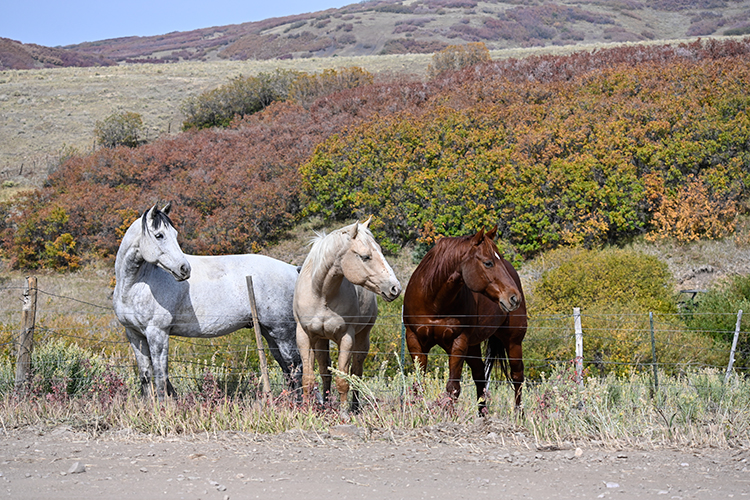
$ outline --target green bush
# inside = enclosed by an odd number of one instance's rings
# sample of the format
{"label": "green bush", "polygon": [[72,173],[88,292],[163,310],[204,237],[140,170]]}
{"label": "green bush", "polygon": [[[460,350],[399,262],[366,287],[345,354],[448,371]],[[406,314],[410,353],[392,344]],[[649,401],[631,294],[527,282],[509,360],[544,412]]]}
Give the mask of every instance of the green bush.
{"label": "green bush", "polygon": [[278,69],[269,73],[261,72],[257,76],[247,77],[240,76],[233,79],[227,84],[187,99],[182,106],[182,111],[186,118],[183,124],[183,130],[188,130],[194,128],[201,129],[213,127],[227,127],[236,116],[250,115],[262,110],[273,102],[287,99],[291,83],[298,77],[300,73],[294,71]]}
{"label": "green bush", "polygon": [[[750,276],[736,276],[714,287],[704,294],[699,296],[696,304],[687,308],[684,314],[685,321],[689,328],[702,333],[724,344],[728,349],[733,340],[738,310],[750,315]],[[747,328],[741,328],[737,346],[735,367],[750,367],[750,339],[746,333]],[[743,316],[743,323],[747,324],[748,316]]]}
{"label": "green bush", "polygon": [[37,344],[32,354],[32,365],[33,377],[31,389],[36,394],[50,394],[58,397],[77,396],[89,393],[100,383],[105,371],[104,362],[97,356],[73,343],[68,343],[61,339],[45,343]]}
{"label": "green bush", "polygon": [[468,66],[490,61],[491,59],[489,51],[483,42],[477,42],[463,45],[451,45],[433,55],[432,63],[428,67],[428,75],[433,78],[446,71],[452,71],[461,69]]}
{"label": "green bush", "polygon": [[144,127],[141,115],[133,112],[123,112],[121,113],[115,113],[109,116],[102,121],[97,121],[95,125],[94,133],[97,143],[108,148],[113,148],[119,146],[136,147],[146,142],[144,135]]}
{"label": "green bush", "polygon": [[619,304],[632,307],[633,311],[649,311],[661,313],[677,313],[676,298],[673,292],[672,276],[666,264],[655,257],[634,251],[617,249],[596,250],[568,249],[552,252],[560,262],[558,266],[544,273],[541,279],[534,289],[534,306],[537,311],[545,314],[570,313],[575,306],[582,309]]}
{"label": "green bush", "polygon": [[532,378],[549,369],[545,360],[573,360],[576,356],[572,314],[575,307],[580,308],[584,350],[584,365],[597,376],[612,373],[623,374],[638,370],[649,369],[652,362],[651,329],[649,311],[653,313],[657,358],[660,369],[668,373],[681,373],[690,366],[716,366],[725,363],[726,351],[713,349],[713,340],[697,332],[686,332],[677,309],[671,274],[666,265],[655,257],[628,250],[614,249],[601,250],[561,249],[544,256],[553,265],[542,276],[533,289],[527,291],[531,321],[524,355],[529,361],[529,374]]}

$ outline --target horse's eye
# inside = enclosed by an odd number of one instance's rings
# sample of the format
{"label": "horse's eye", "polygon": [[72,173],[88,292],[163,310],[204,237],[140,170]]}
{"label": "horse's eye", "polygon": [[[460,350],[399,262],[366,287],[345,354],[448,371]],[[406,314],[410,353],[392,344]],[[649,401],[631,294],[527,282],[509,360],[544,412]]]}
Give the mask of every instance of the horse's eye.
{"label": "horse's eye", "polygon": [[371,260],[371,256],[369,255],[360,255],[360,257],[363,262],[367,262]]}
{"label": "horse's eye", "polygon": [[490,260],[491,261],[486,261],[485,260],[484,265],[486,268],[490,268],[494,266],[494,262]]}
{"label": "horse's eye", "polygon": [[163,239],[164,238],[164,234],[162,233],[156,233],[155,236],[156,239],[159,240]]}

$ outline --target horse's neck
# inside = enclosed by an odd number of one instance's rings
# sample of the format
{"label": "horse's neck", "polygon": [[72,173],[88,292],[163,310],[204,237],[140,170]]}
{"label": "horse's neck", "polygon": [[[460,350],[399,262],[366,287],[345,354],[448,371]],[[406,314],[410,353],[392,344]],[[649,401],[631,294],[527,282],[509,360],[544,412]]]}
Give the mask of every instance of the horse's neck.
{"label": "horse's neck", "polygon": [[340,263],[340,255],[328,262],[323,266],[319,266],[312,280],[312,290],[315,295],[327,302],[337,295],[345,278]]}
{"label": "horse's neck", "polygon": [[140,219],[138,219],[126,232],[118,250],[115,266],[116,283],[122,286],[126,286],[135,279],[138,271],[145,262],[141,255],[139,248],[140,230]]}
{"label": "horse's neck", "polygon": [[462,259],[461,255],[452,253],[449,255],[435,256],[436,260],[441,259],[440,263],[436,262],[437,270],[431,277],[431,281],[426,288],[432,291],[433,297],[432,303],[435,304],[438,309],[450,304],[454,301],[463,287],[464,283],[460,268]]}

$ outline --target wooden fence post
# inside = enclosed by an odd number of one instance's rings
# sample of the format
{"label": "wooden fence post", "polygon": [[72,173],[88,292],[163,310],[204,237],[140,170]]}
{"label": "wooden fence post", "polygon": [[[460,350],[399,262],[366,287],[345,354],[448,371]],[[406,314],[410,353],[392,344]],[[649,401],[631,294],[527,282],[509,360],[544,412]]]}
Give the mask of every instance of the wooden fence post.
{"label": "wooden fence post", "polygon": [[728,382],[733,364],[735,359],[735,353],[739,335],[743,311],[739,309],[737,316],[735,331],[733,341],[730,352],[730,356],[729,361],[725,375],[725,383]]}
{"label": "wooden fence post", "polygon": [[252,276],[246,276],[247,285],[253,319],[254,328],[259,358],[264,395],[268,398],[271,394],[271,390],[266,358],[263,345],[254,292]]}
{"label": "wooden fence post", "polygon": [[574,321],[576,350],[575,365],[576,379],[579,385],[583,387],[583,380],[582,376],[583,372],[583,340],[581,319],[580,312],[580,308],[577,307],[573,309]]}
{"label": "wooden fence post", "polygon": [[15,390],[19,392],[25,392],[27,388],[31,373],[31,359],[33,347],[33,338],[35,323],[37,296],[37,279],[35,276],[27,277],[27,282],[22,297],[23,304],[22,309],[22,330],[18,341],[16,367],[15,382]]}
{"label": "wooden fence post", "polygon": [[652,349],[652,362],[654,378],[654,387],[656,393],[658,390],[658,381],[657,368],[656,347],[655,340],[654,327],[653,312],[649,312],[650,325],[650,329]]}

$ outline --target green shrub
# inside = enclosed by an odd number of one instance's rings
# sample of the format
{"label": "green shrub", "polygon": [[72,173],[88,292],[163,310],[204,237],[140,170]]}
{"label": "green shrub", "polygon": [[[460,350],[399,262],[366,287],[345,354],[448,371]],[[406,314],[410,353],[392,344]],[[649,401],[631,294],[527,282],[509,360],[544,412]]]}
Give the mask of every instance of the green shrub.
{"label": "green shrub", "polygon": [[100,383],[105,371],[104,362],[97,356],[73,343],[68,343],[61,339],[35,345],[32,355],[32,365],[33,377],[31,389],[36,394],[49,394],[60,397],[85,395],[91,391]]}
{"label": "green shrub", "polygon": [[725,363],[726,351],[713,349],[713,340],[697,332],[685,332],[677,308],[671,275],[666,265],[655,257],[628,250],[613,249],[601,250],[566,249],[548,253],[553,267],[544,273],[534,288],[527,292],[531,320],[531,326],[525,347],[524,357],[529,359],[529,374],[532,378],[549,369],[544,360],[573,360],[576,354],[572,316],[573,308],[580,308],[584,350],[584,365],[597,376],[612,373],[622,374],[649,368],[652,361],[650,312],[654,313],[654,331],[659,368],[668,373],[680,373],[690,366],[716,366]]}
{"label": "green shrub", "polygon": [[534,289],[534,304],[537,311],[545,314],[570,313],[575,306],[582,309],[619,304],[632,307],[634,311],[649,311],[663,313],[677,313],[676,298],[673,292],[672,276],[667,266],[656,257],[629,250],[612,249],[600,250],[570,249],[553,252],[560,261],[560,265],[544,273],[541,279]]}
{"label": "green shrub", "polygon": [[359,67],[351,67],[338,69],[327,69],[319,73],[310,75],[301,73],[290,86],[289,99],[307,108],[320,97],[344,90],[372,84],[374,79],[372,74]]}
{"label": "green shrub", "polygon": [[[736,326],[737,312],[741,310],[750,316],[750,276],[736,276],[714,287],[704,294],[699,296],[696,305],[687,308],[684,314],[685,322],[689,328],[702,333],[724,344],[728,350],[733,339]],[[737,346],[735,367],[750,367],[750,341],[746,327],[741,329]],[[743,316],[743,323],[747,324],[748,316]]]}
{"label": "green shrub", "polygon": [[291,83],[298,77],[299,73],[294,71],[278,69],[270,73],[261,72],[257,76],[247,77],[240,76],[217,88],[187,99],[182,106],[182,111],[186,118],[183,124],[183,130],[195,128],[200,129],[214,127],[227,127],[236,116],[250,115],[262,110],[273,102],[287,99]]}
{"label": "green shrub", "polygon": [[433,55],[432,63],[428,67],[428,75],[433,78],[446,71],[453,71],[477,64],[490,61],[491,59],[489,51],[483,42],[478,42],[462,45],[451,45]]}
{"label": "green shrub", "polygon": [[102,121],[97,121],[95,125],[94,133],[97,143],[108,148],[113,148],[119,146],[136,147],[146,142],[144,135],[144,127],[141,115],[133,112],[123,112],[121,113],[115,113],[109,116]]}

